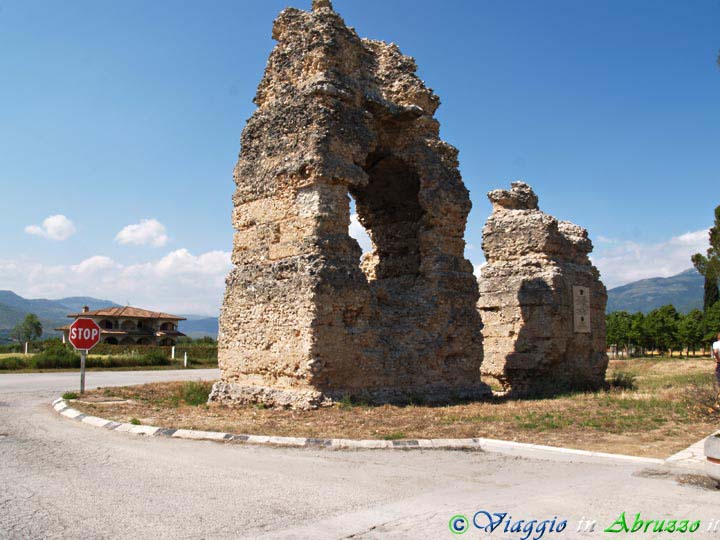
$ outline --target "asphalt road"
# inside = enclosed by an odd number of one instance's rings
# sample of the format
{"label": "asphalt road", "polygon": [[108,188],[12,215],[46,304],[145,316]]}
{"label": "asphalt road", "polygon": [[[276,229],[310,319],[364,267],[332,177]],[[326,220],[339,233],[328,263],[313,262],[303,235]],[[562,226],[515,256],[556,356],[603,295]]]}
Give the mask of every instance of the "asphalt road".
{"label": "asphalt road", "polygon": [[[25,539],[284,539],[454,539],[447,526],[450,518],[459,513],[471,518],[477,511],[507,512],[515,519],[568,519],[569,526],[561,533],[545,533],[543,539],[609,538],[603,531],[625,510],[631,522],[639,511],[645,519],[702,519],[701,531],[681,538],[720,540],[720,530],[713,534],[706,530],[711,519],[720,519],[720,492],[680,483],[671,475],[649,472],[648,465],[576,457],[532,458],[475,452],[447,451],[340,451],[273,448],[142,437],[95,428],[60,417],[49,406],[50,401],[77,384],[77,373],[0,375],[0,538]],[[92,372],[87,375],[89,387],[131,384],[161,380],[217,378],[217,370],[198,371]],[[460,539],[520,539],[525,534],[485,533],[472,529]],[[599,520],[595,532],[577,533],[580,518]],[[614,535],[634,539],[657,538],[657,534]]]}

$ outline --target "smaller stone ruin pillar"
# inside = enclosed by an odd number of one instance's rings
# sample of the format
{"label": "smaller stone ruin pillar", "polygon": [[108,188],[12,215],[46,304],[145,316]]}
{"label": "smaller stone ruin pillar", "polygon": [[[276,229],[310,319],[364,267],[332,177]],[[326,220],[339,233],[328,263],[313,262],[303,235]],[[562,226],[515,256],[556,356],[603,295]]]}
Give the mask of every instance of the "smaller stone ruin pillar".
{"label": "smaller stone ruin pillar", "polygon": [[598,271],[587,258],[593,247],[586,230],[569,222],[561,221],[539,210],[537,196],[529,185],[522,182],[513,182],[511,190],[495,190],[487,194],[494,208],[483,230],[483,248],[487,261],[481,272],[479,309],[484,323],[484,360],[481,370],[484,377],[494,377],[510,395],[546,394],[571,389],[595,389],[603,386],[607,366],[605,316],[607,294]]}

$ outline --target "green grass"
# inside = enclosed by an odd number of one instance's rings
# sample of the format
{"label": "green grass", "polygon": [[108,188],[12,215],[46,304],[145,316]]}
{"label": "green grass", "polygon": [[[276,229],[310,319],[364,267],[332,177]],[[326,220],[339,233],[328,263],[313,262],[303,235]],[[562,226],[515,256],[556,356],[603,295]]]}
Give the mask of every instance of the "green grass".
{"label": "green grass", "polygon": [[17,355],[4,355],[0,360],[0,371],[15,371],[24,369],[27,365],[28,362],[27,359]]}
{"label": "green grass", "polygon": [[341,409],[346,410],[351,410],[356,407],[366,407],[369,405],[365,401],[349,395],[344,395],[338,403]]}
{"label": "green grass", "polygon": [[561,413],[555,413],[549,412],[543,413],[530,411],[522,415],[516,415],[517,426],[521,429],[540,431],[558,430],[566,428],[574,424],[573,419],[568,415]]}
{"label": "green grass", "polygon": [[187,404],[193,406],[197,406],[206,404],[212,387],[207,383],[191,381],[188,381],[183,384],[180,391],[180,398]]}
{"label": "green grass", "polygon": [[62,394],[62,398],[66,400],[70,400],[77,399],[80,395],[76,393],[71,391],[69,391]]}
{"label": "green grass", "polygon": [[703,372],[697,372],[695,373],[686,373],[643,378],[641,384],[641,388],[647,390],[655,390],[675,388],[690,385],[704,385],[713,380],[711,374]]}
{"label": "green grass", "polygon": [[132,418],[130,421],[130,424],[135,425],[141,425],[141,421],[136,418]]}
{"label": "green grass", "polygon": [[204,381],[186,381],[184,382],[162,383],[152,383],[142,386],[145,391],[139,394],[134,391],[134,387],[110,387],[101,389],[102,395],[108,397],[113,397],[125,399],[130,399],[154,408],[177,408],[183,405],[195,407],[206,405],[212,388],[212,382]]}
{"label": "green grass", "polygon": [[0,353],[0,360],[4,359],[5,358],[18,357],[22,357],[29,358],[35,355],[33,353],[26,355],[25,355],[21,353]]}
{"label": "green grass", "polygon": [[384,440],[399,440],[407,438],[404,432],[395,432],[390,434],[382,436],[383,441]]}

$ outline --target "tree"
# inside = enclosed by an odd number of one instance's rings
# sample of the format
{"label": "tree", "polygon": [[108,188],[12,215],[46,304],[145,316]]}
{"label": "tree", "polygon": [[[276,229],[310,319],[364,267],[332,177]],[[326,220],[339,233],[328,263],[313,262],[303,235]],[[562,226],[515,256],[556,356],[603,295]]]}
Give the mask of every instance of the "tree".
{"label": "tree", "polygon": [[704,329],[703,342],[707,343],[711,343],[717,340],[717,337],[720,332],[720,302],[716,302],[705,314],[703,328]]}
{"label": "tree", "polygon": [[606,316],[607,342],[608,346],[615,346],[615,356],[617,357],[620,350],[627,347],[629,343],[632,319],[630,314],[626,311],[617,311],[611,313]]}
{"label": "tree", "polygon": [[694,309],[685,315],[680,317],[678,328],[678,337],[680,344],[687,348],[689,356],[691,349],[694,357],[696,349],[702,345],[704,336],[704,313],[698,309]]}
{"label": "tree", "polygon": [[631,321],[629,335],[629,342],[634,350],[634,354],[638,354],[638,349],[640,354],[644,354],[644,351],[651,346],[650,339],[647,330],[645,320],[645,316],[641,311],[631,315]]}
{"label": "tree", "polygon": [[43,330],[42,324],[35,314],[27,314],[21,323],[14,327],[11,333],[11,338],[21,343],[30,342],[41,337]]}
{"label": "tree", "polygon": [[665,305],[650,312],[645,319],[645,324],[647,332],[651,340],[653,348],[657,348],[660,351],[671,351],[678,346],[678,330],[679,314],[673,305]]}
{"label": "tree", "polygon": [[709,247],[705,255],[698,253],[691,257],[693,264],[700,274],[704,276],[705,280],[704,287],[704,311],[706,311],[720,300],[720,290],[718,287],[718,281],[720,278],[720,205],[714,211],[715,216],[714,223],[709,232]]}

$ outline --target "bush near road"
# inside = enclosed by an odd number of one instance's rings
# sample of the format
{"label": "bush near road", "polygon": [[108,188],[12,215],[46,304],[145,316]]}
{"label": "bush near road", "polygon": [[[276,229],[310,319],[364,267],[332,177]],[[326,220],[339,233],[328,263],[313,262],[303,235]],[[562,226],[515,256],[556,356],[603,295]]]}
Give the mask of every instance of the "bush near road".
{"label": "bush near road", "polygon": [[[171,359],[171,347],[129,345],[128,346],[100,344],[93,349],[87,360],[86,367],[90,369],[107,369],[169,367],[179,368],[183,366],[183,357],[187,352],[189,367],[202,367],[206,368],[217,367],[217,348],[215,344],[199,343],[201,344],[185,344],[176,346],[176,360]],[[0,353],[0,371],[64,369],[80,369],[80,357],[71,347],[56,339],[52,339],[32,344],[40,352],[30,355]]]}
{"label": "bush near road", "polygon": [[[19,356],[8,356],[0,357],[0,371],[22,371],[64,369],[80,369],[80,356],[73,351],[65,350],[64,352],[56,351],[46,351],[37,355]],[[182,361],[173,361],[160,352],[151,352],[143,355],[125,356],[89,356],[86,363],[87,369],[158,368],[170,367],[178,369],[183,367]],[[208,368],[217,366],[216,362],[191,359],[189,363],[191,367],[199,367]]]}

